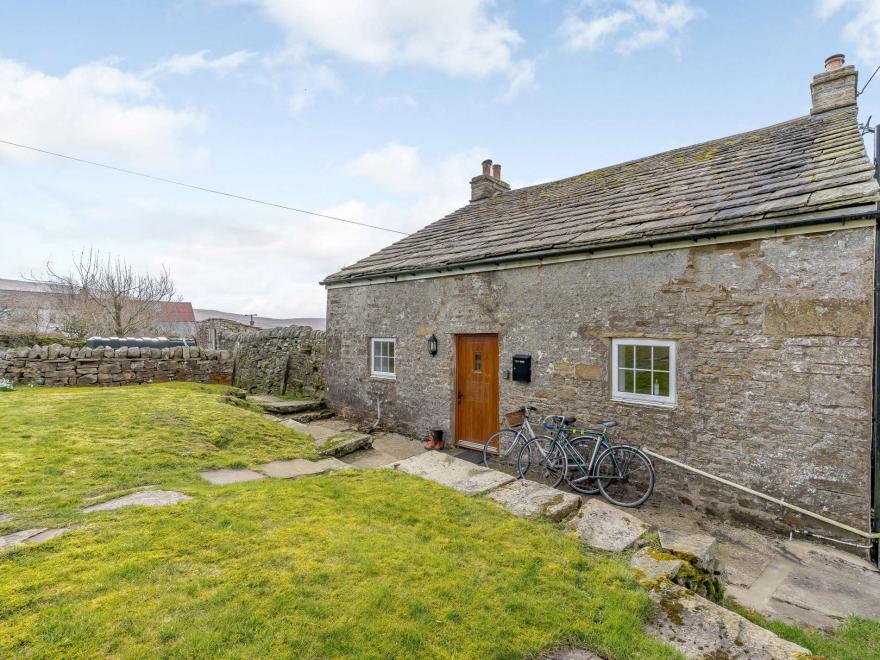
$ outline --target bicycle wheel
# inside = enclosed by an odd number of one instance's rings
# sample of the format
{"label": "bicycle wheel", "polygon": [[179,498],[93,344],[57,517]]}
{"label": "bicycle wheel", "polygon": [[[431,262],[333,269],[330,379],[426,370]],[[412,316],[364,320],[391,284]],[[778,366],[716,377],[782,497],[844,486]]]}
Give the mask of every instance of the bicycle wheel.
{"label": "bicycle wheel", "polygon": [[490,436],[486,441],[483,447],[483,464],[488,467],[508,473],[515,474],[517,463],[519,446],[526,441],[519,430],[513,429],[502,429]]}
{"label": "bicycle wheel", "polygon": [[594,475],[591,469],[591,463],[598,440],[597,436],[578,436],[571,440],[567,451],[568,457],[568,463],[566,481],[573,490],[579,493],[592,495],[600,492]]}
{"label": "bicycle wheel", "polygon": [[547,486],[556,487],[564,480],[567,468],[567,462],[561,447],[548,436],[537,436],[522,445],[518,454],[517,467],[518,476]]}
{"label": "bicycle wheel", "polygon": [[598,457],[595,472],[597,484],[603,496],[611,503],[625,507],[637,507],[647,500],[653,490],[655,479],[654,470],[648,457],[635,447],[621,445],[608,448]]}

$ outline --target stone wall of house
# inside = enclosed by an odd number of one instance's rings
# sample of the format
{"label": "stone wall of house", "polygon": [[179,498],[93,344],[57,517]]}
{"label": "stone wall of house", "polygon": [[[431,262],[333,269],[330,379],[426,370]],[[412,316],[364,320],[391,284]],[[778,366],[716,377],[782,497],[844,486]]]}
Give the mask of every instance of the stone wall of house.
{"label": "stone wall of house", "polygon": [[234,384],[249,391],[276,394],[298,394],[308,396],[322,395],[324,383],[321,368],[325,346],[324,332],[305,326],[288,326],[277,328],[245,332],[235,336],[235,371]]}
{"label": "stone wall of house", "polygon": [[93,349],[52,344],[40,346],[0,349],[0,378],[11,379],[15,384],[58,386],[87,385],[102,385],[111,386],[176,380],[205,383],[230,384],[234,365],[230,351],[212,351],[194,347],[152,348],[124,347],[115,349],[98,347]]}
{"label": "stone wall of house", "polygon": [[[454,432],[454,338],[457,333],[499,333],[501,372],[510,368],[513,354],[532,355],[532,381],[528,384],[501,379],[501,413],[532,402],[544,413],[568,412],[583,420],[616,419],[622,424],[617,438],[645,446],[699,468],[865,529],[870,514],[873,229],[861,229],[739,242],[424,280],[328,290],[327,391],[330,403],[348,415],[374,420],[379,403],[384,426],[419,435],[436,426]],[[611,344],[614,337],[648,337],[677,341],[677,402],[674,409],[611,401]],[[658,461],[658,490],[699,508],[766,526],[816,528],[809,517],[799,520],[779,508]],[[393,382],[369,377],[369,337],[397,337],[397,377]],[[431,358],[425,339],[433,333],[439,338],[439,353]]]}

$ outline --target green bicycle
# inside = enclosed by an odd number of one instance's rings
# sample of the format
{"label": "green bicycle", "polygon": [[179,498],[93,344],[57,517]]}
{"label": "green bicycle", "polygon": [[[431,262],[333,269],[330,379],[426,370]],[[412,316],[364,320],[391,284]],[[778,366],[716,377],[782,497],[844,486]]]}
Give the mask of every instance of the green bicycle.
{"label": "green bicycle", "polygon": [[625,507],[638,507],[649,498],[654,488],[655,478],[653,463],[637,446],[612,444],[607,431],[619,425],[614,420],[601,421],[602,430],[583,430],[572,428],[575,418],[558,416],[548,419],[555,432],[550,438],[535,438],[525,443],[520,450],[517,463],[519,476],[557,488],[564,481],[576,492],[587,494],[600,494],[611,503]]}

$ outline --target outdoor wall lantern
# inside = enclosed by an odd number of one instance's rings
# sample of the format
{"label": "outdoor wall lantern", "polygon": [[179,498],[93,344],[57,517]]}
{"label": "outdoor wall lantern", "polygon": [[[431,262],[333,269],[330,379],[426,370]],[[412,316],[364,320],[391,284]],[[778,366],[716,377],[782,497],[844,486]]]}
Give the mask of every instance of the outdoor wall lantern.
{"label": "outdoor wall lantern", "polygon": [[428,340],[428,344],[429,352],[432,357],[437,355],[438,349],[438,341],[436,336],[433,333]]}

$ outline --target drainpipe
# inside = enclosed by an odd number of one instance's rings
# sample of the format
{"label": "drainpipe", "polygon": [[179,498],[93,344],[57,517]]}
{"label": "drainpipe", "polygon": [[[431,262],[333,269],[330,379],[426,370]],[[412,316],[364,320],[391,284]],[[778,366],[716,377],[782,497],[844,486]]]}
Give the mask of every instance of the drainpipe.
{"label": "drainpipe", "polygon": [[[871,495],[871,528],[874,533],[880,531],[880,324],[877,317],[880,306],[880,222],[876,222],[875,227],[874,275],[874,334],[873,357],[873,412]],[[874,160],[875,178],[880,184],[880,124],[876,124],[873,130],[874,136]],[[871,551],[872,560],[880,565],[880,552],[876,538]],[[880,209],[880,201],[877,208]]]}

